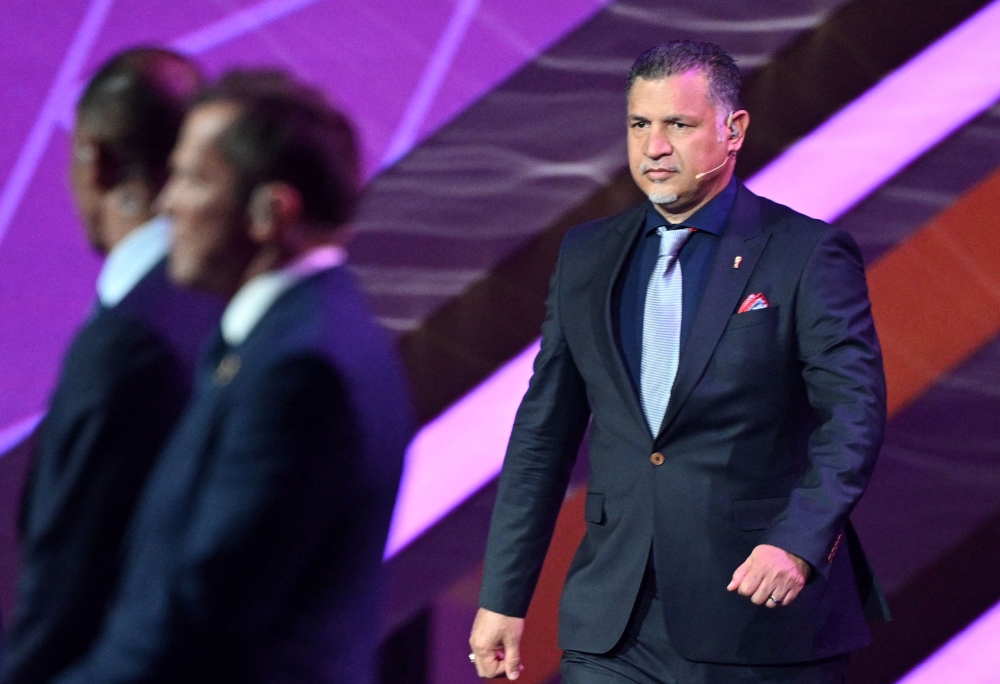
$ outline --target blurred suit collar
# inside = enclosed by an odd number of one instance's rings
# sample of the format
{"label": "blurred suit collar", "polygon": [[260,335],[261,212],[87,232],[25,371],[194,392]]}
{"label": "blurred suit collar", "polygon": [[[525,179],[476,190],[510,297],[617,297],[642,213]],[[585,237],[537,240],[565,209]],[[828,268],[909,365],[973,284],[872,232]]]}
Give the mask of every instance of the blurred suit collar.
{"label": "blurred suit collar", "polygon": [[254,277],[240,288],[226,307],[221,320],[221,330],[223,338],[228,345],[237,346],[243,342],[264,315],[281,295],[293,286],[311,275],[343,264],[347,257],[346,249],[336,246],[322,246],[310,250],[283,269],[267,272]]}
{"label": "blurred suit collar", "polygon": [[157,216],[133,230],[121,240],[109,253],[98,277],[96,285],[98,300],[103,307],[113,307],[120,303],[151,270],[167,255],[169,247],[170,227],[169,220],[163,216]]}

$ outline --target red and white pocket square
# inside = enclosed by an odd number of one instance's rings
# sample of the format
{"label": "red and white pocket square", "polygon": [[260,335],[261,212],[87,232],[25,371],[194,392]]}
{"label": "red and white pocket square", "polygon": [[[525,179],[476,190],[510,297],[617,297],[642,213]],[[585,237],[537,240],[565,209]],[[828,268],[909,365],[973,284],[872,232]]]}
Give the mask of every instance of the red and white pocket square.
{"label": "red and white pocket square", "polygon": [[749,294],[745,300],[744,300],[737,313],[744,313],[750,311],[767,308],[769,307],[769,303],[766,297],[761,293]]}

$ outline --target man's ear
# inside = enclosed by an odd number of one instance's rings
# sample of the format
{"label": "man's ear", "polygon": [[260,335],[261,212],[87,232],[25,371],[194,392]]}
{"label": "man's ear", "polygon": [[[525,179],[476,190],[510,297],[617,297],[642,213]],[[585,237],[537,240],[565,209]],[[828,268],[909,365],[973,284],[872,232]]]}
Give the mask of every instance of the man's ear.
{"label": "man's ear", "polygon": [[249,235],[254,242],[261,245],[284,240],[289,229],[298,223],[302,214],[302,197],[297,189],[285,182],[271,182],[259,185],[252,191],[248,207],[248,213],[250,226]]}
{"label": "man's ear", "polygon": [[745,110],[737,110],[731,114],[728,120],[728,150],[731,155],[737,153],[744,143],[746,134],[750,121],[749,113]]}

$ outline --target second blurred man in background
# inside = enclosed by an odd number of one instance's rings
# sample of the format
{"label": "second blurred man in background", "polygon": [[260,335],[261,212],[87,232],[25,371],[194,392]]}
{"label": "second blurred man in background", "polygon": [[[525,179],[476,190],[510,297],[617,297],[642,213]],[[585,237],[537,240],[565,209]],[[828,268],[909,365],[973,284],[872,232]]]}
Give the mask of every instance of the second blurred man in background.
{"label": "second blurred man in background", "polygon": [[167,278],[168,221],[154,212],[153,200],[167,179],[167,158],[175,142],[185,112],[202,83],[198,68],[185,58],[165,50],[138,48],[119,54],[104,64],[86,87],[77,108],[70,169],[73,192],[91,246],[107,257],[97,282],[97,303],[66,354],[55,394],[42,427],[22,505],[20,524],[21,560],[16,612],[9,636],[4,682],[44,682],[80,657],[97,636],[118,572],[122,538],[145,479],[188,397],[196,352],[221,313],[222,301],[176,288]]}

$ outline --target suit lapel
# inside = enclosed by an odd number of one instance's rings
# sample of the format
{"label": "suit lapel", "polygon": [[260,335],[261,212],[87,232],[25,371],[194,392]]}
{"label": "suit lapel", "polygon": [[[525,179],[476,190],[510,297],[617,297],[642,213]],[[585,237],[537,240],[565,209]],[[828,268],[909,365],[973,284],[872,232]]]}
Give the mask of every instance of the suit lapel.
{"label": "suit lapel", "polygon": [[614,291],[632,246],[644,223],[647,205],[643,204],[616,217],[605,231],[605,239],[602,245],[603,251],[609,257],[599,261],[598,271],[595,275],[592,302],[592,319],[595,324],[595,342],[625,406],[634,419],[646,430],[646,424],[638,398],[614,336],[614,325],[612,320]]}
{"label": "suit lapel", "polygon": [[[770,235],[763,232],[760,217],[760,203],[756,197],[740,183],[739,190],[713,261],[698,310],[679,358],[678,369],[665,416],[657,441],[663,438],[703,373],[716,348],[726,326],[739,305],[739,300]],[[732,267],[737,257],[741,257],[739,268]]]}

